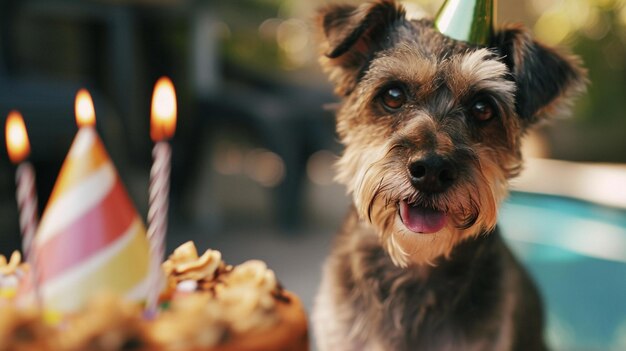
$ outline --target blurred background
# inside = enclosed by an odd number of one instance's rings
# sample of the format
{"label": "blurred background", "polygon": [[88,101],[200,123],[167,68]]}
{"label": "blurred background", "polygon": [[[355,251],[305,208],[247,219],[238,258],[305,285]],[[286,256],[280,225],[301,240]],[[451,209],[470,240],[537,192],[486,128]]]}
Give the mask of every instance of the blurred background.
{"label": "blurred background", "polygon": [[[337,101],[319,68],[312,17],[317,7],[331,1],[279,0],[212,1],[208,0],[0,0],[0,117],[17,108],[24,115],[32,146],[31,160],[36,170],[40,212],[44,207],[76,130],[73,108],[75,93],[86,86],[94,97],[98,130],[140,213],[147,213],[147,193],[152,144],[149,137],[149,109],[153,83],[162,75],[170,76],[177,88],[179,112],[177,132],[173,140],[172,186],[168,251],[186,240],[195,240],[200,249],[215,248],[223,251],[225,259],[234,264],[253,257],[266,260],[286,286],[300,295],[309,309],[319,281],[319,269],[350,202],[343,187],[333,182],[333,163],[341,149],[334,131],[334,116],[326,107]],[[550,337],[553,346],[565,350],[626,349],[626,123],[626,0],[531,0],[499,2],[498,22],[524,22],[543,43],[568,47],[583,58],[591,81],[587,94],[577,100],[571,115],[557,117],[528,136],[525,149],[530,165],[503,210],[503,224],[515,249],[539,281],[549,306]],[[0,254],[7,254],[20,245],[13,167],[4,149],[0,154]],[[413,0],[403,2],[413,16],[433,16],[443,1]]]}

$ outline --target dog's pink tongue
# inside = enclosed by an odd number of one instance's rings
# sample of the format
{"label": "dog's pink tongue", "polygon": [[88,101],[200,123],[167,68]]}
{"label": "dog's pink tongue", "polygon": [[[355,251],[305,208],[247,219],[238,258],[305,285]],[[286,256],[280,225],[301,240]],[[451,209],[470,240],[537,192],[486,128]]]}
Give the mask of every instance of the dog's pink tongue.
{"label": "dog's pink tongue", "polygon": [[404,200],[400,204],[400,215],[403,222],[406,227],[413,232],[418,233],[423,233],[425,234],[438,232],[445,226],[447,218],[445,212],[423,207],[409,205]]}

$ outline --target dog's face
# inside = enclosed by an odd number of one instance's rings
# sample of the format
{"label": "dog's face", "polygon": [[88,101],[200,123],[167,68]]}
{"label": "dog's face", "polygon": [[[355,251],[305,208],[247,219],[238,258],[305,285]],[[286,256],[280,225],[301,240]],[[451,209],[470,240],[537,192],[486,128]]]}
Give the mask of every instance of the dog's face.
{"label": "dog's face", "polygon": [[321,63],[343,100],[337,114],[337,129],[346,150],[339,161],[338,179],[348,187],[360,217],[375,226],[388,253],[397,265],[433,263],[437,257],[448,255],[456,244],[469,237],[490,231],[495,226],[499,204],[506,195],[508,180],[519,172],[521,164],[520,139],[526,129],[548,110],[553,110],[559,101],[584,87],[584,73],[575,59],[563,56],[532,41],[525,31],[517,27],[496,32],[489,48],[478,47],[451,39],[438,32],[430,20],[407,20],[401,6],[392,1],[381,1],[357,7],[331,6],[321,11],[320,22],[324,37]]}

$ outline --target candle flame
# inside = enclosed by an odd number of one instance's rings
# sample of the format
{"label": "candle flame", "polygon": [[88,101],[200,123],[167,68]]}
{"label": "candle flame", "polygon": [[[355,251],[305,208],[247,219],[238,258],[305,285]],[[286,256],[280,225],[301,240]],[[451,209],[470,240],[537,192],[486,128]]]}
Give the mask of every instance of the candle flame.
{"label": "candle flame", "polygon": [[8,116],[6,122],[5,137],[10,160],[15,164],[22,162],[30,153],[30,145],[24,121],[22,115],[17,111],[11,111]]}
{"label": "candle flame", "polygon": [[156,142],[171,138],[174,134],[176,126],[177,105],[175,91],[172,81],[166,77],[161,77],[155,84],[152,101],[151,116],[151,129],[150,133],[152,140]]}
{"label": "candle flame", "polygon": [[75,104],[75,110],[76,120],[79,127],[88,126],[93,126],[95,123],[95,112],[92,98],[89,92],[85,89],[80,89],[76,95]]}

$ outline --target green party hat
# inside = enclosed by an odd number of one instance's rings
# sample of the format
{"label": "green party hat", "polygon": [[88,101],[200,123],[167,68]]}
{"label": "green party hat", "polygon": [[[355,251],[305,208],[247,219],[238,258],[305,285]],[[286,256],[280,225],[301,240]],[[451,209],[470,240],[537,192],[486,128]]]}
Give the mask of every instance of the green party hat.
{"label": "green party hat", "polygon": [[435,23],[436,28],[443,34],[454,39],[480,45],[488,45],[493,33],[493,26],[495,19],[497,0],[446,0],[436,16]]}

